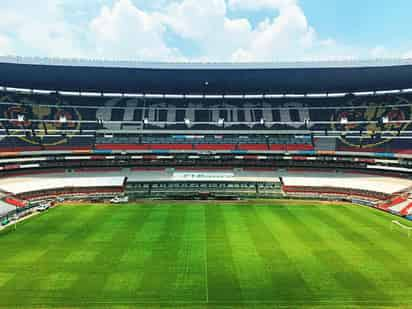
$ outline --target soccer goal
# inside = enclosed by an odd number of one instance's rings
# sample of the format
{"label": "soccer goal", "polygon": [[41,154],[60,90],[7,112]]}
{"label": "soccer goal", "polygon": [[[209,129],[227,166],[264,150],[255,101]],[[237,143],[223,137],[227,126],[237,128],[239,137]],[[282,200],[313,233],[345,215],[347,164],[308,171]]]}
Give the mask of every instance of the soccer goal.
{"label": "soccer goal", "polygon": [[391,223],[391,230],[394,231],[394,230],[399,231],[403,233],[407,234],[408,238],[410,238],[412,229],[412,227],[407,226],[399,222],[400,221],[393,220]]}

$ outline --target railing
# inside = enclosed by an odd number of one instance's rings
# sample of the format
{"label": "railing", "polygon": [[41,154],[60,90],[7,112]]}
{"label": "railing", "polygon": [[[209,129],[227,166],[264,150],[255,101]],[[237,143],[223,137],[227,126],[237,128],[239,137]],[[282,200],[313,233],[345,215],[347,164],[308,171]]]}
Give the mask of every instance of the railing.
{"label": "railing", "polygon": [[[72,109],[89,109],[130,110],[131,108],[134,110],[153,110],[166,109],[161,107],[151,108],[150,105],[143,107],[135,106],[129,107],[97,105],[85,105],[45,104],[15,102],[10,102],[0,101],[0,106],[4,105],[21,106],[30,106],[54,108],[65,109],[63,108]],[[278,111],[295,109],[316,110],[329,110],[333,109],[340,110],[350,110],[367,109],[371,106],[365,105],[348,105],[308,106],[271,106],[262,105],[256,108],[252,107],[248,107],[236,106],[236,110],[241,111],[249,111],[257,109],[263,111],[271,111],[273,110]],[[232,106],[223,106],[222,107],[210,106],[202,108],[193,108],[196,109],[204,109],[210,111],[227,111],[234,107]],[[394,108],[411,107],[412,103],[407,103],[389,104],[384,104],[378,106],[388,108]],[[173,106],[173,109],[182,109],[180,105]],[[125,100],[130,99],[127,97],[123,97]],[[262,103],[271,103],[271,102],[265,101]],[[229,105],[232,103],[224,102]]]}
{"label": "railing", "polygon": [[19,208],[17,207],[6,214],[0,216],[0,225],[4,220],[9,219],[7,220],[13,219],[17,216],[16,215],[20,217],[32,213],[34,208],[35,208],[39,205],[36,204],[34,205],[28,205],[27,207],[23,208]]}

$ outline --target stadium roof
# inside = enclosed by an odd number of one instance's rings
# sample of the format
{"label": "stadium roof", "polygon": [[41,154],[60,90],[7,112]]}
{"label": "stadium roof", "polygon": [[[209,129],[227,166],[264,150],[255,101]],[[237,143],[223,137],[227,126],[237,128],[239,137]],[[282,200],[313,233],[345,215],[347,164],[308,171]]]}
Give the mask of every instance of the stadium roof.
{"label": "stadium roof", "polygon": [[0,86],[6,87],[63,91],[101,92],[110,93],[190,94],[201,94],[212,95],[217,94],[236,95],[259,94],[296,94],[319,93],[341,93],[371,91],[379,91],[412,88],[412,60],[404,59],[385,61],[381,60],[371,61],[358,61],[275,63],[246,63],[242,64],[228,63],[153,63],[73,60],[11,57],[0,57]]}

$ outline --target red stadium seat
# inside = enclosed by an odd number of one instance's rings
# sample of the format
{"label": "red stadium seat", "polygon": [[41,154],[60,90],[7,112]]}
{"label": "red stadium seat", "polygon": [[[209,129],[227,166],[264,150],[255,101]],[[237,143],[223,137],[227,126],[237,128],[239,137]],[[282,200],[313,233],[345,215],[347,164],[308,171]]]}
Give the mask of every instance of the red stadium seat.
{"label": "red stadium seat", "polygon": [[273,144],[269,146],[269,149],[272,151],[285,151],[286,149],[286,145],[282,144]]}
{"label": "red stadium seat", "polygon": [[265,151],[269,150],[268,145],[264,144],[240,144],[238,147],[239,150],[250,150]]}
{"label": "red stadium seat", "polygon": [[400,211],[400,215],[405,216],[407,216],[412,210],[412,203],[409,203],[407,206]]}
{"label": "red stadium seat", "polygon": [[14,197],[6,197],[4,200],[5,202],[9,204],[17,207],[22,208],[27,206],[27,202],[16,198]]}
{"label": "red stadium seat", "polygon": [[211,151],[216,150],[234,150],[236,149],[236,145],[232,144],[197,144],[199,145],[195,145],[195,149],[198,150],[207,150]]}
{"label": "red stadium seat", "polygon": [[192,144],[151,144],[149,148],[153,150],[192,150],[193,148]]}
{"label": "red stadium seat", "polygon": [[405,202],[408,199],[405,197],[401,196],[397,196],[391,200],[384,203],[379,206],[379,208],[385,210],[389,209],[389,208],[401,203]]}
{"label": "red stadium seat", "polygon": [[18,147],[14,147],[10,146],[12,147],[4,147],[0,148],[0,152],[27,152],[36,151],[40,151],[43,149],[39,146],[32,146]]}
{"label": "red stadium seat", "polygon": [[96,150],[150,150],[150,145],[146,144],[101,144],[97,144],[95,147]]}
{"label": "red stadium seat", "polygon": [[314,150],[314,147],[312,145],[306,144],[291,144],[286,146],[287,151],[309,151]]}

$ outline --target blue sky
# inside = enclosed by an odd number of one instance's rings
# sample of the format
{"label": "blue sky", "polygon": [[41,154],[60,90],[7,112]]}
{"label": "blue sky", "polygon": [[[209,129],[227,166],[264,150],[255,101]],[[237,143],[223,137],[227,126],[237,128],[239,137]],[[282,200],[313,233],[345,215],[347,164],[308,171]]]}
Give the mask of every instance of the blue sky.
{"label": "blue sky", "polygon": [[0,0],[0,55],[12,55],[75,58],[89,58],[149,61],[206,61],[210,62],[283,61],[388,58],[412,57],[412,37],[410,33],[412,26],[412,1],[408,0],[44,0],[40,1],[26,0]]}

